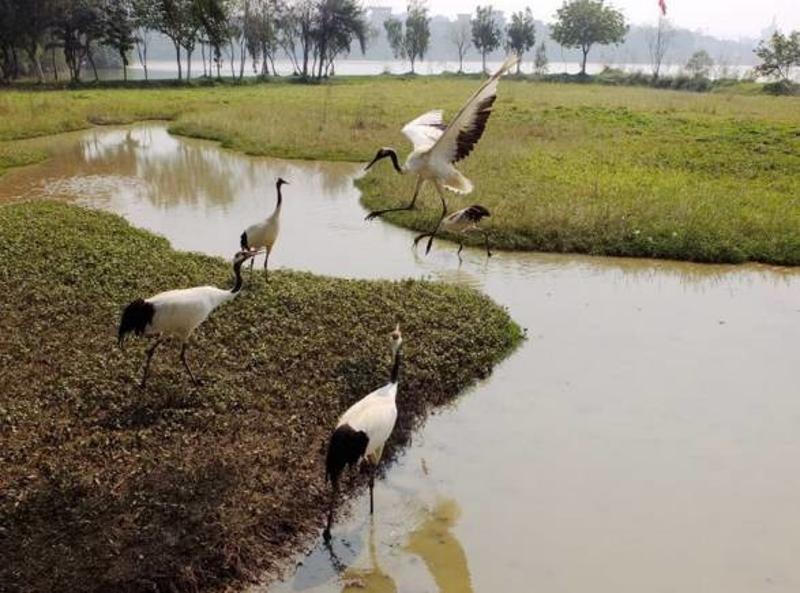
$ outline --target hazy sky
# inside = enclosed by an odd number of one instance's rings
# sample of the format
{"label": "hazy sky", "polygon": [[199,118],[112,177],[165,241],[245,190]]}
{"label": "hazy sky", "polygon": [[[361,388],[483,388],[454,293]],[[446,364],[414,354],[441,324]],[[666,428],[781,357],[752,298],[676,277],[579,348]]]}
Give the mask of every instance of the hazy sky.
{"label": "hazy sky", "polygon": [[[666,0],[669,17],[676,26],[703,31],[716,36],[735,39],[739,37],[758,37],[762,29],[768,26],[774,15],[779,28],[786,31],[800,28],[800,0]],[[427,0],[432,12],[451,16],[457,13],[473,12],[476,5],[490,3],[497,8],[508,12],[530,6],[536,18],[547,22],[551,21],[556,9],[562,4],[563,0]],[[624,12],[629,21],[638,24],[656,21],[658,13],[657,0],[607,0],[613,5]],[[407,0],[364,0],[364,6],[391,6],[396,11],[403,11]]]}

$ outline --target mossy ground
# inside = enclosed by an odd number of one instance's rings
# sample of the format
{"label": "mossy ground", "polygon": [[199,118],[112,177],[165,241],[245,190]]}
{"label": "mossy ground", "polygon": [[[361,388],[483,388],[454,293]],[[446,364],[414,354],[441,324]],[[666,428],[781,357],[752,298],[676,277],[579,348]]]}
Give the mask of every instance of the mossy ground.
{"label": "mossy ground", "polygon": [[[167,347],[155,357],[147,390],[137,388],[146,341],[132,339],[124,352],[116,348],[116,325],[122,307],[132,299],[171,288],[203,284],[228,285],[231,265],[216,258],[173,251],[164,239],[133,228],[116,216],[57,203],[40,202],[0,206],[0,539],[0,579],[4,591],[95,592],[216,590],[279,568],[300,543],[319,533],[328,497],[322,474],[325,444],[336,417],[354,401],[386,381],[389,364],[388,332],[398,320],[405,334],[405,360],[399,398],[399,420],[389,456],[406,442],[412,429],[433,406],[442,405],[475,380],[485,376],[522,338],[505,311],[475,291],[429,282],[349,281],[288,272],[272,273],[267,285],[257,273],[239,297],[216,312],[198,331],[189,356],[204,385],[194,389],[179,365],[177,347]],[[363,483],[356,476],[345,487],[351,493]]]}
{"label": "mossy ground", "polygon": [[[800,98],[720,93],[701,94],[630,87],[541,83],[509,79],[501,83],[498,102],[481,144],[461,168],[476,184],[476,191],[463,199],[452,198],[451,208],[479,202],[493,211],[487,225],[497,248],[656,257],[715,262],[757,261],[791,265],[800,265]],[[399,131],[404,123],[431,108],[443,108],[450,117],[478,83],[473,77],[362,77],[313,86],[276,82],[249,85],[145,89],[89,89],[69,91],[9,91],[0,93],[0,169],[41,159],[47,149],[18,140],[101,123],[121,123],[150,118],[169,118],[171,132],[217,140],[226,147],[252,154],[297,158],[367,161],[379,146],[394,145],[404,154],[409,145]],[[394,175],[383,164],[362,181],[365,206],[372,208],[396,205],[409,200],[414,180]],[[429,228],[435,218],[437,200],[430,189],[420,211],[392,215],[388,220],[416,229]]]}

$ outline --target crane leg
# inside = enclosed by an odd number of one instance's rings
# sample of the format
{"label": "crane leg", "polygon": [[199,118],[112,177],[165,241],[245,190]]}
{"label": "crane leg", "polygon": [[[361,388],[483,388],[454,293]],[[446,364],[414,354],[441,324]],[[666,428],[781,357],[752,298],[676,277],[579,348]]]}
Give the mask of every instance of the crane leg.
{"label": "crane leg", "polygon": [[386,213],[398,211],[411,210],[415,208],[415,203],[416,201],[424,181],[422,178],[418,178],[416,184],[414,193],[410,203],[405,206],[393,208],[372,211],[366,215],[365,220],[372,220],[377,217]]}
{"label": "crane leg", "polygon": [[460,242],[459,244],[459,248],[457,252],[457,256],[458,256],[460,263],[462,260],[461,253],[463,249],[463,242]]}
{"label": "crane leg", "polygon": [[187,344],[188,343],[184,342],[181,349],[180,357],[182,362],[192,381],[196,386],[199,385],[199,382],[194,375],[189,365],[186,356]]}
{"label": "crane leg", "polygon": [[157,339],[155,343],[149,348],[146,353],[146,357],[143,374],[140,384],[140,387],[143,388],[146,386],[146,382],[148,377],[150,364],[151,360],[154,355],[157,348],[162,343],[162,339]]}
{"label": "crane leg", "polygon": [[326,526],[325,530],[323,532],[323,537],[326,543],[331,541],[331,529],[333,521],[334,508],[338,493],[338,479],[337,481],[333,481]]}
{"label": "crane leg", "polygon": [[375,464],[371,464],[369,480],[370,507],[370,515],[372,516],[374,513],[374,486],[375,476],[377,465]]}
{"label": "crane leg", "polygon": [[425,238],[430,236],[432,234],[428,233],[423,233],[414,238],[413,247],[416,247],[419,242],[420,241]]}
{"label": "crane leg", "polygon": [[436,188],[440,198],[442,205],[442,212],[441,216],[429,238],[426,248],[426,255],[430,252],[432,246],[433,240],[440,227],[442,222],[447,214],[447,204],[442,190],[440,186],[436,183]]}
{"label": "crane leg", "polygon": [[268,262],[270,253],[270,249],[267,249],[266,251],[264,263],[264,268],[265,282],[268,278]]}
{"label": "crane leg", "polygon": [[485,246],[486,248],[487,258],[492,256],[492,252],[490,251],[490,247],[488,233],[483,230],[481,231],[484,237]]}

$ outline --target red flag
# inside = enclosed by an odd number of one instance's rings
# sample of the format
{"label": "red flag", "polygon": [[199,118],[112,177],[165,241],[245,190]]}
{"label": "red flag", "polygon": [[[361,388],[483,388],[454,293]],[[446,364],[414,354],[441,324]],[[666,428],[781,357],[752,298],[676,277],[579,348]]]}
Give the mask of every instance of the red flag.
{"label": "red flag", "polygon": [[665,17],[667,11],[666,6],[665,0],[658,0],[658,5],[661,11],[663,17],[664,15]]}

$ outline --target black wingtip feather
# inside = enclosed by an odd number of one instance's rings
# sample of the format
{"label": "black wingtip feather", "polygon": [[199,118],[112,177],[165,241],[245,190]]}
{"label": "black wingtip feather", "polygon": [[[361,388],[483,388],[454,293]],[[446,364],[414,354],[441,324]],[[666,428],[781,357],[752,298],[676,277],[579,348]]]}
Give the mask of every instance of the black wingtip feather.
{"label": "black wingtip feather", "polygon": [[456,140],[457,146],[456,154],[453,163],[465,158],[469,155],[481,137],[483,133],[492,110],[492,107],[496,99],[496,95],[492,95],[482,100],[478,106],[474,120],[469,129],[463,130],[459,133]]}
{"label": "black wingtip feather", "polygon": [[249,247],[247,235],[246,231],[241,234],[240,241],[240,246],[242,250],[247,250]]}
{"label": "black wingtip feather", "polygon": [[331,480],[334,484],[338,482],[339,476],[347,465],[354,465],[365,453],[369,439],[364,431],[358,431],[345,424],[336,428],[330,437],[326,459],[326,481]]}

